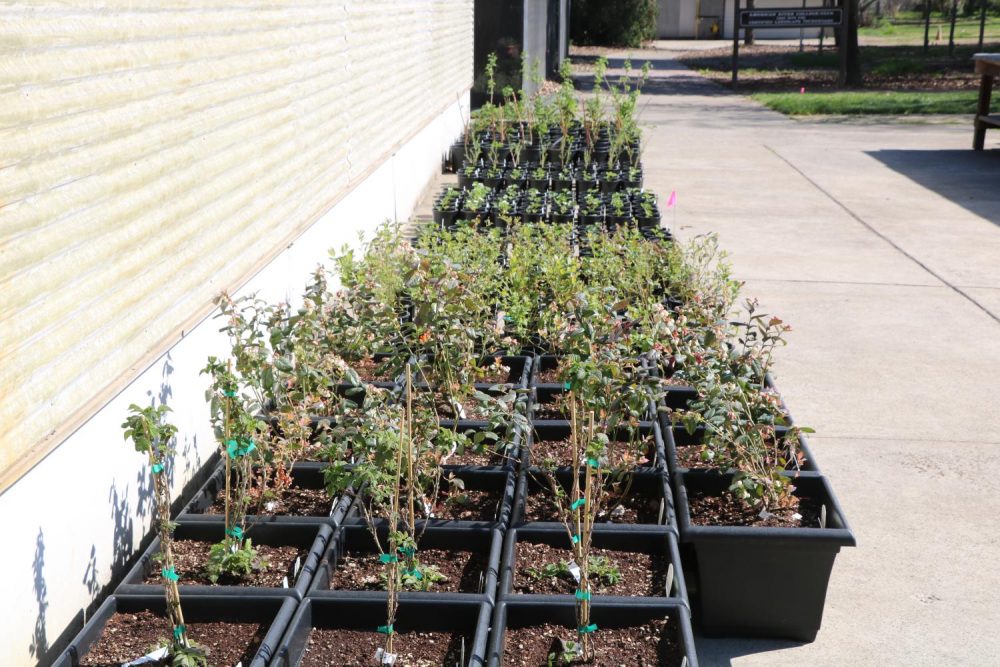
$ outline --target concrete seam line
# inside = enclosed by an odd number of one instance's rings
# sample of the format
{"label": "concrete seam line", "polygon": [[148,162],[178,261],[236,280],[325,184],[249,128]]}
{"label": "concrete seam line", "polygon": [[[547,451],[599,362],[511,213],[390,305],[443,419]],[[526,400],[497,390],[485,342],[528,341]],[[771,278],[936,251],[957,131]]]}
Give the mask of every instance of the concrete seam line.
{"label": "concrete seam line", "polygon": [[873,440],[883,442],[911,442],[953,444],[988,445],[1000,445],[1000,442],[985,440],[954,440],[939,438],[923,438],[899,436],[873,436],[865,435],[809,434],[808,441],[821,440],[842,440],[869,441]]}
{"label": "concrete seam line", "polygon": [[855,220],[910,260],[919,266],[942,283],[973,304],[1000,325],[1000,318],[964,291],[934,271],[925,264],[905,250],[858,215],[802,171],[794,164],[771,147],[765,144],[764,148],[776,156],[843,210]]}

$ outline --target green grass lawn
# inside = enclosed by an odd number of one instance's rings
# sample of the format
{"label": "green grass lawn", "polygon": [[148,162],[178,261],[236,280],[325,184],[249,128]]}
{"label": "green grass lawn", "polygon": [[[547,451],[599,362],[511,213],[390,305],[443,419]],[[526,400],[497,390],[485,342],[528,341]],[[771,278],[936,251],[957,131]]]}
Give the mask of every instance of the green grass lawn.
{"label": "green grass lawn", "polygon": [[975,114],[977,99],[976,91],[918,92],[847,91],[823,93],[753,93],[752,98],[774,110],[790,115],[807,115],[836,114],[840,115],[877,114],[907,115],[914,114]]}

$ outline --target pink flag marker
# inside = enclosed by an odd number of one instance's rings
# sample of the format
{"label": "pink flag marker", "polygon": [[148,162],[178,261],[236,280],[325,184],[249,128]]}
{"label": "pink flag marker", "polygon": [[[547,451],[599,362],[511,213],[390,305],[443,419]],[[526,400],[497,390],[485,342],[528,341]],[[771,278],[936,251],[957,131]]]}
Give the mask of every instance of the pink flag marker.
{"label": "pink flag marker", "polygon": [[805,87],[801,87],[800,90],[800,94],[804,94],[805,92]]}
{"label": "pink flag marker", "polygon": [[676,191],[672,191],[665,205],[666,208],[672,208],[675,206],[677,198]]}

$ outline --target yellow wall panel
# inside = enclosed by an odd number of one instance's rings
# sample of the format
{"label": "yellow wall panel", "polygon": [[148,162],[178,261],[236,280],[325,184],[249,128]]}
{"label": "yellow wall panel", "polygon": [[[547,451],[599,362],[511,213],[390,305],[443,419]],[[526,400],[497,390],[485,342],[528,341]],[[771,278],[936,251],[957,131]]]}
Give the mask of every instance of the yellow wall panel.
{"label": "yellow wall panel", "polygon": [[219,291],[232,287],[387,156],[390,151],[467,90],[472,80],[472,0],[352,0],[337,3],[294,0],[139,0],[0,2],[0,475],[50,432],[65,427],[93,397],[114,392],[113,383],[172,337],[183,323],[204,310]]}

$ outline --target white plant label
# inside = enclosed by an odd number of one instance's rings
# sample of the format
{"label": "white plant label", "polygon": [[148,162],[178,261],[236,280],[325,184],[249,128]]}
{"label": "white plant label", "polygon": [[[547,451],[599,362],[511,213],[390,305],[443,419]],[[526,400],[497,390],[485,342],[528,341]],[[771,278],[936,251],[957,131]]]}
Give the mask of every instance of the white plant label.
{"label": "white plant label", "polygon": [[800,513],[794,513],[792,516],[793,519],[797,521],[801,521],[803,517]]}
{"label": "white plant label", "polygon": [[147,654],[133,661],[122,663],[122,667],[138,667],[142,665],[153,664],[158,663],[168,656],[168,647],[163,647]]}
{"label": "white plant label", "polygon": [[826,528],[827,524],[827,509],[825,504],[821,504],[820,521],[820,528]]}
{"label": "white plant label", "polygon": [[775,516],[775,515],[765,509],[766,510],[761,510],[761,511],[758,515],[761,519],[766,521],[767,520]]}
{"label": "white plant label", "polygon": [[378,648],[375,653],[375,664],[380,665],[395,665],[398,654],[386,652],[383,648]]}
{"label": "white plant label", "polygon": [[283,588],[289,588],[289,583],[288,578],[287,576],[283,578]]}
{"label": "white plant label", "polygon": [[667,591],[666,592],[669,597],[670,593],[674,586],[674,567],[673,563],[668,564],[666,580]]}
{"label": "white plant label", "polygon": [[301,567],[301,558],[297,557],[294,564],[293,569],[293,577],[297,577]]}
{"label": "white plant label", "polygon": [[570,561],[568,565],[568,569],[575,580],[579,584],[581,576],[581,571],[579,565],[574,561]]}

